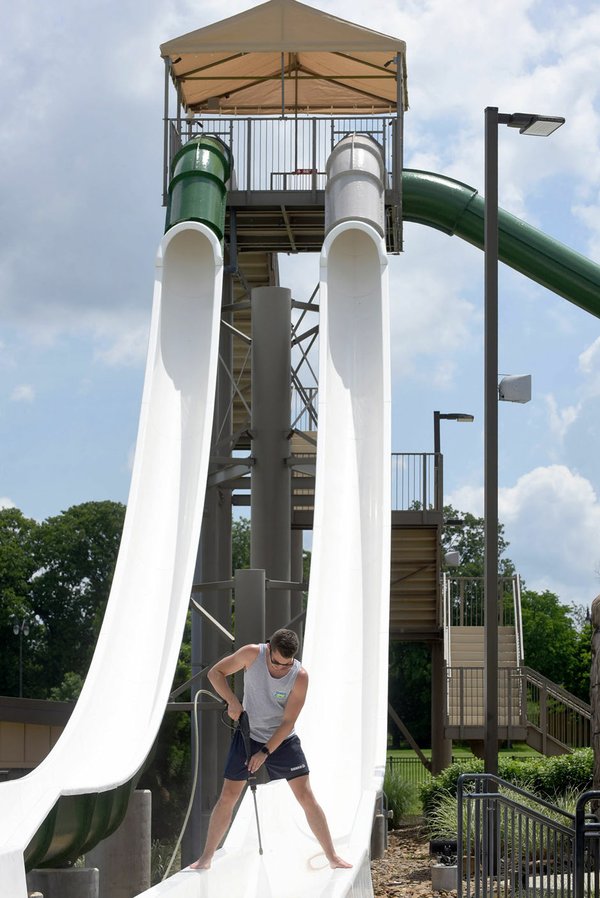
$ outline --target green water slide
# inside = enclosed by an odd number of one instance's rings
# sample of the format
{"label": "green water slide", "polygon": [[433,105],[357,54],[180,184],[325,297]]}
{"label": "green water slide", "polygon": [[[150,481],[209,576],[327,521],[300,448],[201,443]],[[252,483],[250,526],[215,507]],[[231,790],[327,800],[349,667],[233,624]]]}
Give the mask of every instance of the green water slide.
{"label": "green water slide", "polygon": [[[597,317],[600,317],[600,266],[587,258],[507,212],[499,210],[499,258],[504,263]],[[406,169],[403,174],[403,217],[405,221],[420,223],[459,237],[482,250],[484,241],[484,200],[475,189],[458,181],[430,172]]]}

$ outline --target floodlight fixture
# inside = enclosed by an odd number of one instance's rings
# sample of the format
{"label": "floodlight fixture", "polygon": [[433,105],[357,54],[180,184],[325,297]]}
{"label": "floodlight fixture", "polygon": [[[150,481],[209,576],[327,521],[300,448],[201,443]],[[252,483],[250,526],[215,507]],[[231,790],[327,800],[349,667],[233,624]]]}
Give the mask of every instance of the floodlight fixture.
{"label": "floodlight fixture", "polygon": [[510,127],[519,129],[519,133],[531,136],[540,136],[545,137],[550,135],[565,123],[565,117],[537,115],[539,114],[517,113],[510,114],[498,113],[498,124],[505,124]]}

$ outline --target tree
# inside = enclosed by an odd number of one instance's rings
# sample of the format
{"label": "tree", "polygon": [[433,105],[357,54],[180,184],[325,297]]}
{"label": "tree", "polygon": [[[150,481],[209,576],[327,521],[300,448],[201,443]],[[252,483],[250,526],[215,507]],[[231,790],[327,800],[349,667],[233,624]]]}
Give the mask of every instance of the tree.
{"label": "tree", "polygon": [[[468,512],[460,512],[448,504],[443,511],[445,521],[460,521],[462,524],[453,524],[445,526],[442,531],[442,546],[443,552],[457,551],[460,556],[460,562],[457,567],[453,567],[451,572],[456,576],[469,577],[484,577],[484,528],[485,522],[483,517],[477,517]],[[499,522],[498,533],[499,577],[511,577],[515,572],[514,564],[508,557],[504,557],[509,544],[504,535],[504,525]]]}
{"label": "tree", "polygon": [[[418,643],[391,642],[390,646],[389,667],[389,702],[406,725],[419,745],[423,747],[430,745],[431,735],[431,656],[428,646]],[[400,747],[403,738],[394,724],[389,724],[393,747]]]}
{"label": "tree", "polygon": [[522,596],[523,638],[526,664],[564,688],[583,701],[590,703],[591,640],[592,630],[584,608],[574,604],[569,606],[562,604],[558,596],[547,590],[541,593],[531,590],[524,590]]}
{"label": "tree", "polygon": [[[13,508],[0,509],[0,643],[2,648],[0,652],[0,694],[9,695],[18,694],[19,676],[19,638],[13,633],[13,623],[15,619],[21,622],[27,618],[33,625],[34,615],[30,599],[30,580],[37,566],[32,549],[34,535],[39,525],[34,520],[26,518],[19,509]],[[26,688],[30,682],[30,674],[34,663],[32,653],[24,649],[23,658],[24,669],[23,680]],[[37,635],[32,633],[31,640]]]}
{"label": "tree", "polygon": [[37,569],[31,581],[31,607],[44,626],[45,642],[43,649],[44,681],[39,683],[39,694],[47,694],[52,687],[60,687],[69,672],[85,677],[94,650],[109,594],[122,531],[125,509],[121,503],[106,501],[83,503],[43,522],[34,532],[33,548]]}
{"label": "tree", "polygon": [[246,517],[242,517],[233,521],[232,526],[232,574],[237,570],[245,569],[250,567],[250,522]]}

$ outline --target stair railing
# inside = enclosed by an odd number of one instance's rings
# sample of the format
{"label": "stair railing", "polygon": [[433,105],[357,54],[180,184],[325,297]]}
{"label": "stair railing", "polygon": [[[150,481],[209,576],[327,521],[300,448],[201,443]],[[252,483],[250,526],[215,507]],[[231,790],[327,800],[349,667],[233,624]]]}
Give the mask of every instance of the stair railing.
{"label": "stair railing", "polygon": [[449,674],[449,670],[451,666],[451,645],[450,636],[451,614],[451,605],[450,578],[446,572],[442,573],[442,621],[443,639],[444,661]]}
{"label": "stair railing", "polygon": [[521,588],[521,583],[519,574],[514,574],[512,578],[513,601],[514,613],[514,622],[516,642],[516,658],[518,667],[522,666],[524,659],[523,628],[522,623]]}
{"label": "stair railing", "polygon": [[546,755],[550,747],[549,740],[566,750],[591,746],[591,707],[542,675],[527,666],[523,666],[521,670],[523,674],[523,701],[527,711],[527,725],[538,731],[541,740],[540,749]]}
{"label": "stair railing", "polygon": [[[491,774],[463,774],[458,779],[457,848],[457,898],[490,898],[514,896],[518,898],[533,898],[537,896],[572,898],[574,881],[580,881],[575,836],[575,816]],[[598,867],[587,895],[598,895]],[[576,898],[584,898],[583,889],[579,890]]]}

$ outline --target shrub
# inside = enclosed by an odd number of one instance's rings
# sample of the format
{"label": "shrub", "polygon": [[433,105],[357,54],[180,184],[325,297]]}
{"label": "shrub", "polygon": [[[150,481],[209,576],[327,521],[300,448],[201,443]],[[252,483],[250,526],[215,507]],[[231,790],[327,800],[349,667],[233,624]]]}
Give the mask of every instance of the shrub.
{"label": "shrub", "polygon": [[[550,758],[540,757],[531,757],[524,760],[517,760],[500,756],[498,768],[500,778],[531,793],[558,804],[560,799],[580,793],[589,785],[593,774],[593,750],[587,748],[577,750],[572,753]],[[444,808],[442,816],[447,821],[450,816],[448,798],[456,798],[458,778],[463,773],[482,773],[484,768],[483,761],[473,758],[452,764],[420,789],[420,796],[428,823],[438,819],[437,809],[443,804]]]}
{"label": "shrub", "polygon": [[390,822],[391,828],[397,828],[402,818],[407,815],[417,811],[418,807],[418,790],[416,785],[403,779],[398,769],[387,767],[384,778],[383,790],[387,798],[388,809],[394,812]]}

